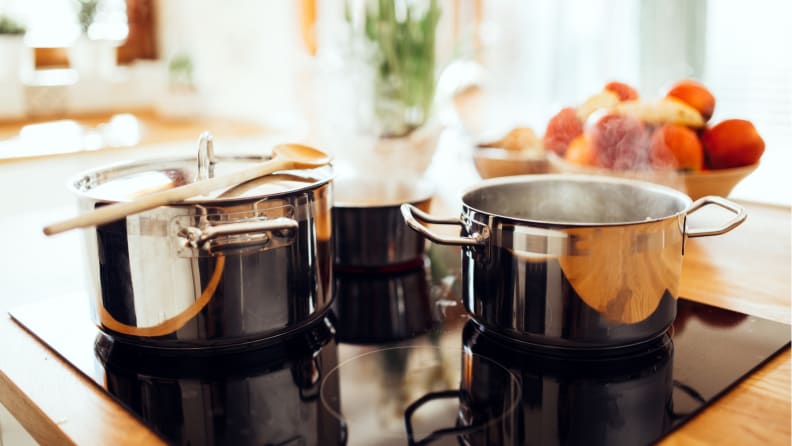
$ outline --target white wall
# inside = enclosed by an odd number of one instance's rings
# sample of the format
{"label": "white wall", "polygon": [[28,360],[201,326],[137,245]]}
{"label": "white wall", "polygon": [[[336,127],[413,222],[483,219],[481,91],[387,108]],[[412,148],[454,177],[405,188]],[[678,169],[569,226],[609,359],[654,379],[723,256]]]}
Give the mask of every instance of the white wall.
{"label": "white wall", "polygon": [[289,127],[300,124],[301,110],[294,98],[301,87],[298,75],[307,56],[299,40],[299,23],[296,10],[297,2],[286,1],[236,0],[221,1],[213,0],[169,0],[158,2],[158,29],[161,55],[166,58],[180,51],[188,52],[194,60],[197,86],[205,100],[204,113],[250,119],[276,127]]}

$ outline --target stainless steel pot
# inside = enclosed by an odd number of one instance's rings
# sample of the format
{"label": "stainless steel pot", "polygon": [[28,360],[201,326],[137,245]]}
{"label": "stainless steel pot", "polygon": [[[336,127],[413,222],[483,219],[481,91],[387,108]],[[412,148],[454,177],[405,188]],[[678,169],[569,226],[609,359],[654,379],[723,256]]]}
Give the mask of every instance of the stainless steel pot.
{"label": "stainless steel pot", "polygon": [[429,210],[433,188],[428,182],[418,179],[389,179],[357,177],[336,180],[334,184],[333,229],[334,255],[335,265],[340,269],[348,270],[395,269],[411,269],[422,265],[426,242],[425,238],[417,233],[408,229],[403,223],[400,211],[400,204],[409,203],[425,211]]}
{"label": "stainless steel pot", "polygon": [[[328,310],[331,302],[331,193],[332,167],[281,172],[233,187],[206,197],[199,197],[146,211],[85,231],[92,295],[93,319],[101,330],[119,340],[148,347],[187,349],[246,345],[284,334],[320,317]],[[217,171],[231,171],[268,158],[235,156],[214,158],[204,143],[197,168],[195,159],[167,159],[118,165],[91,171],[77,177],[71,184],[83,211],[113,202],[131,199],[137,194],[187,183]]]}
{"label": "stainless steel pot", "polygon": [[[738,226],[746,217],[744,210],[736,204],[719,197],[705,197],[693,203],[689,197],[673,189],[640,181],[594,176],[561,174],[509,177],[484,181],[464,193],[461,217],[448,219],[434,217],[408,205],[402,207],[403,216],[408,225],[436,243],[462,246],[463,302],[469,313],[487,328],[528,343],[563,348],[614,348],[645,341],[661,334],[674,321],[685,238],[722,234]],[[692,229],[686,225],[686,216],[709,204],[719,206],[735,214],[733,218],[719,227],[710,229]],[[419,220],[430,223],[461,225],[461,236],[443,236],[422,225]]]}

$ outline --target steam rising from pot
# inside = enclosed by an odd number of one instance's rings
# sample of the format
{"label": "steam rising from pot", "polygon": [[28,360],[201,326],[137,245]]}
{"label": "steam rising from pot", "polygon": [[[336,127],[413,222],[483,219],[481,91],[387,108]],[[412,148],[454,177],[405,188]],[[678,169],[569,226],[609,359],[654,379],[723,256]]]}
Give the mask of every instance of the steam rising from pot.
{"label": "steam rising from pot", "polygon": [[600,225],[629,224],[667,217],[684,211],[687,205],[685,201],[674,195],[665,192],[662,188],[648,184],[642,188],[638,188],[628,180],[614,179],[606,182],[585,176],[552,175],[538,181],[522,182],[507,179],[468,191],[463,198],[465,204],[479,211],[516,219],[548,224]]}

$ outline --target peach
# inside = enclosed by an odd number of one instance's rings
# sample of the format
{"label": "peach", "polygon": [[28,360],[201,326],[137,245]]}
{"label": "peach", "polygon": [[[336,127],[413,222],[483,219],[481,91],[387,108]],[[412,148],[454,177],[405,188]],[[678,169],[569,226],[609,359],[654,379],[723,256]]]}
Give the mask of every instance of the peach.
{"label": "peach", "polygon": [[754,126],[750,121],[739,119],[727,119],[704,131],[700,137],[709,167],[717,169],[744,166],[756,163],[764,153],[765,143]]}
{"label": "peach", "polygon": [[621,170],[648,167],[647,151],[648,137],[644,124],[638,119],[630,115],[607,114],[598,120],[589,131],[592,145],[597,155],[598,164],[604,167]]}
{"label": "peach", "polygon": [[657,128],[652,134],[649,147],[649,157],[652,167],[663,169],[701,170],[703,166],[703,150],[697,134],[688,127],[672,124],[668,124]]}
{"label": "peach", "polygon": [[593,148],[593,146],[584,134],[579,135],[571,141],[564,155],[565,160],[575,164],[591,166],[598,166],[596,151]]}
{"label": "peach", "polygon": [[575,108],[567,107],[559,111],[556,115],[551,118],[545,131],[544,142],[546,148],[554,151],[558,155],[563,156],[571,140],[583,133],[583,121],[578,117]]}
{"label": "peach", "polygon": [[606,84],[604,88],[605,90],[615,92],[619,97],[620,101],[631,100],[638,99],[639,96],[637,91],[631,86],[621,82],[613,81]]}
{"label": "peach", "polygon": [[499,147],[510,150],[523,150],[538,146],[539,142],[534,131],[528,127],[516,127],[507,133],[499,142]]}
{"label": "peach", "polygon": [[668,92],[666,97],[670,97],[675,98],[689,105],[699,111],[706,122],[710,119],[714,111],[715,103],[715,99],[712,93],[702,84],[691,80],[684,80],[675,84]]}

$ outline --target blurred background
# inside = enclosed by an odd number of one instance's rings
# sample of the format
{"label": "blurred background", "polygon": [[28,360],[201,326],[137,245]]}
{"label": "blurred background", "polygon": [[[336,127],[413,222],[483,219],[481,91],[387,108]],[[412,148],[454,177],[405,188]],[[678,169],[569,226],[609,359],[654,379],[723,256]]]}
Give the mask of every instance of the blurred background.
{"label": "blurred background", "polygon": [[[9,25],[0,27],[0,121],[52,120],[91,115],[129,113],[148,109],[159,122],[208,116],[236,120],[323,146],[345,159],[366,156],[360,137],[367,112],[362,98],[373,93],[364,88],[365,66],[355,48],[355,15],[375,2],[347,0],[277,2],[249,0],[222,2],[199,0],[0,0],[0,13],[6,22],[18,23],[17,35]],[[718,98],[713,121],[736,117],[752,120],[765,140],[767,151],[759,172],[741,184],[734,194],[760,200],[790,202],[790,193],[775,186],[786,179],[792,128],[792,58],[788,58],[792,33],[786,23],[792,12],[792,4],[783,0],[736,1],[674,0],[659,2],[648,0],[438,0],[440,15],[435,38],[434,73],[437,83],[435,114],[443,128],[459,126],[470,135],[493,134],[516,125],[528,125],[541,134],[549,118],[562,106],[577,105],[612,79],[634,85],[643,97],[661,97],[674,81],[689,78],[700,80]],[[76,143],[60,136],[61,151],[110,146],[130,146],[146,142],[141,124],[124,115],[113,123],[117,133]],[[58,150],[28,133],[28,141],[0,141],[0,159]],[[476,86],[476,101],[466,117],[444,112],[456,94]],[[78,128],[61,123],[61,136],[78,134]],[[415,8],[430,2],[398,1]],[[421,154],[430,159],[435,151],[422,147]],[[435,146],[433,138],[424,145]]]}
{"label": "blurred background", "polygon": [[[528,126],[541,136],[549,120],[561,107],[578,105],[610,81],[626,82],[646,98],[659,98],[679,79],[695,79],[707,86],[718,100],[711,122],[738,117],[752,121],[767,145],[759,167],[733,190],[731,198],[792,205],[792,26],[792,3],[787,0],[423,0],[309,0],[287,1],[233,0],[0,0],[0,186],[5,203],[0,213],[3,249],[14,256],[0,256],[2,287],[0,310],[44,297],[35,285],[37,280],[57,281],[65,293],[83,290],[82,264],[69,260],[81,245],[77,231],[48,239],[41,234],[42,225],[76,214],[75,201],[65,186],[68,179],[80,171],[123,160],[194,152],[200,130],[215,132],[217,152],[266,151],[278,141],[311,143],[335,154],[338,170],[364,170],[374,174],[426,176],[446,187],[440,191],[454,197],[462,187],[480,179],[470,159],[476,143],[517,126]],[[0,444],[25,444],[28,439],[0,407]],[[378,9],[388,3],[395,8],[391,16]],[[377,59],[371,42],[387,60]]]}

